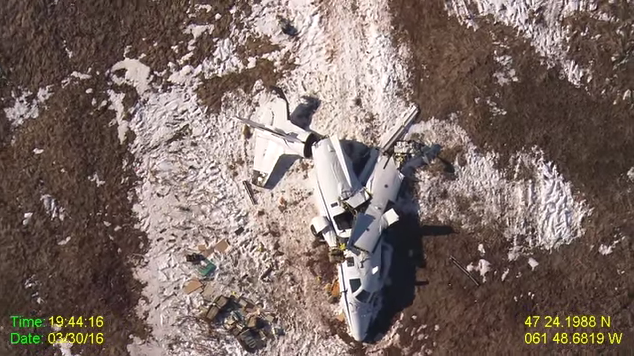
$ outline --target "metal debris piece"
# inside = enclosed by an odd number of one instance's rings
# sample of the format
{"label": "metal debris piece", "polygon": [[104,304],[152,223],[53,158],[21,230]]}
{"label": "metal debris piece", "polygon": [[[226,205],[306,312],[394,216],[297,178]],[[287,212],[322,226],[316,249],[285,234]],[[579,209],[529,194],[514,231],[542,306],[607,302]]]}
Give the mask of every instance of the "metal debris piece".
{"label": "metal debris piece", "polygon": [[243,227],[239,227],[239,228],[234,231],[234,232],[236,235],[240,235],[243,231],[244,232],[245,229]]}
{"label": "metal debris piece", "polygon": [[190,294],[195,291],[202,288],[203,286],[203,284],[197,279],[192,279],[194,280],[190,280],[184,288],[185,293]]}
{"label": "metal debris piece", "polygon": [[450,256],[450,260],[465,274],[472,280],[475,285],[479,287],[480,285],[480,284],[464,267],[452,256]]}
{"label": "metal debris piece", "polygon": [[245,188],[247,195],[249,199],[253,205],[256,205],[257,203],[255,199],[253,191],[251,186],[249,182],[245,180],[241,182]]}

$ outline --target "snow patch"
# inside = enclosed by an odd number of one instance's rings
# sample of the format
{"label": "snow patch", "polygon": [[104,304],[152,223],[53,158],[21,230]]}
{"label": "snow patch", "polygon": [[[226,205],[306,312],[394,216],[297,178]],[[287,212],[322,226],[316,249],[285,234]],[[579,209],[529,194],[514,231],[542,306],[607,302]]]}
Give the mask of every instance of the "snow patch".
{"label": "snow patch", "polygon": [[14,128],[23,124],[25,120],[39,117],[39,106],[45,103],[53,93],[50,91],[53,86],[49,86],[39,89],[36,95],[30,100],[28,99],[34,95],[28,90],[22,91],[22,94],[18,96],[13,90],[11,94],[15,104],[11,107],[4,108],[5,115]]}
{"label": "snow patch", "polygon": [[531,270],[534,270],[539,264],[536,260],[531,257],[531,258],[528,259],[528,263],[531,268]]}
{"label": "snow patch", "polygon": [[[513,260],[520,254],[531,249],[553,250],[564,244],[568,244],[583,235],[582,221],[592,212],[586,203],[576,198],[569,183],[564,180],[553,163],[546,161],[541,151],[535,148],[531,151],[516,154],[511,160],[513,180],[506,178],[504,172],[495,168],[499,158],[495,152],[483,152],[475,147],[465,132],[456,122],[457,115],[453,114],[446,120],[431,119],[415,125],[410,131],[422,134],[427,141],[438,143],[445,149],[460,148],[463,153],[454,160],[455,179],[450,180],[426,170],[417,173],[420,196],[421,215],[423,219],[433,217],[447,223],[459,223],[467,230],[500,225],[503,236],[513,244],[509,252],[509,260]],[[470,205],[466,208],[458,205],[459,200]],[[448,197],[444,199],[440,197],[441,192],[446,192]]]}
{"label": "snow patch", "polygon": [[50,194],[46,194],[40,197],[40,201],[41,200],[47,212],[52,219],[58,218],[62,222],[65,218],[65,209],[59,205],[56,199],[54,199]]}
{"label": "snow patch", "polygon": [[[148,88],[153,77],[150,73],[150,68],[137,59],[126,58],[122,61],[115,63],[111,69],[111,77],[114,83],[118,85],[125,84],[123,83],[129,84],[135,87],[139,95],[143,94]],[[119,77],[113,73],[119,70],[125,70],[124,78]]]}
{"label": "snow patch", "polygon": [[28,213],[24,213],[23,219],[22,223],[24,227],[25,226],[29,224],[32,218],[33,214],[32,212],[26,212]]}
{"label": "snow patch", "polygon": [[502,67],[503,71],[494,73],[493,75],[499,85],[504,85],[508,84],[512,82],[516,82],[520,79],[516,76],[516,72],[512,65],[512,57],[509,55],[498,55],[495,52],[494,60]]}
{"label": "snow patch", "polygon": [[508,275],[509,273],[509,268],[506,268],[501,277],[501,280],[504,281]]}
{"label": "snow patch", "polygon": [[628,177],[630,181],[634,182],[634,167],[633,167],[629,169],[627,173],[627,177]]}
{"label": "snow patch", "polygon": [[467,271],[471,272],[472,271],[478,271],[480,274],[482,278],[483,282],[486,282],[486,275],[491,269],[491,264],[487,261],[483,259],[480,259],[477,265],[470,264],[466,266]]}
{"label": "snow patch", "polygon": [[483,244],[478,244],[478,250],[481,255],[484,255],[485,253],[485,249]]}
{"label": "snow patch", "polygon": [[58,242],[58,245],[62,246],[67,244],[71,239],[71,236],[67,236],[65,239]]}
{"label": "snow patch", "polygon": [[598,252],[603,255],[607,255],[612,253],[614,248],[620,243],[625,240],[625,236],[622,236],[622,237],[616,240],[609,245],[607,245],[601,244],[599,247]]}
{"label": "snow patch", "polygon": [[97,173],[95,173],[87,179],[92,182],[96,182],[94,183],[99,187],[105,184],[106,182],[100,179]]}

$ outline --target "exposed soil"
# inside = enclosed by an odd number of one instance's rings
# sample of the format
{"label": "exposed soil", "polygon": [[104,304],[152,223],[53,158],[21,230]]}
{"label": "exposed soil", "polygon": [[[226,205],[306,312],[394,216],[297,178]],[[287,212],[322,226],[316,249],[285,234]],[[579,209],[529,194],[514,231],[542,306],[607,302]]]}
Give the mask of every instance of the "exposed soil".
{"label": "exposed soil", "polygon": [[[448,17],[441,1],[396,0],[391,3],[398,40],[409,43],[413,57],[410,65],[413,85],[412,100],[420,104],[423,112],[440,119],[459,111],[458,121],[479,148],[499,152],[501,169],[514,153],[537,146],[544,151],[547,159],[553,161],[563,175],[594,209],[583,238],[550,254],[543,252],[532,256],[540,263],[533,272],[524,258],[510,264],[505,257],[509,247],[501,233],[492,228],[468,233],[462,232],[445,237],[429,237],[424,240],[426,268],[418,272],[418,277],[428,280],[429,284],[419,289],[413,302],[405,311],[404,326],[400,333],[400,344],[414,353],[424,347],[433,349],[435,354],[528,354],[592,352],[625,352],[634,348],[634,283],[631,239],[625,241],[609,256],[597,254],[598,243],[609,244],[618,232],[634,237],[631,202],[634,190],[623,174],[634,165],[634,112],[632,105],[601,94],[602,86],[590,86],[588,91],[574,87],[558,74],[558,68],[549,70],[541,64],[532,47],[512,29],[481,19],[477,32],[462,26],[457,19]],[[612,316],[612,329],[587,331],[624,332],[621,346],[591,345],[525,345],[524,334],[530,330],[524,324],[527,315],[590,315]],[[623,44],[614,44],[613,36],[594,41],[585,37],[574,39],[579,50],[572,56],[580,62],[603,66],[602,70],[593,69],[595,83],[601,83],[605,76],[620,78],[615,83],[627,83],[634,71],[626,65],[616,70],[607,69],[606,52],[623,50]],[[477,244],[486,241],[486,257],[494,269],[510,265],[512,271],[521,271],[521,279],[511,273],[503,282],[499,273],[477,287],[448,260],[451,254],[465,264],[479,260]],[[519,81],[500,87],[492,76],[499,68],[493,57],[496,40],[508,44]],[[497,105],[508,112],[505,116],[493,116],[486,104],[475,100],[494,96]],[[578,30],[590,25],[591,31],[603,31],[590,20],[578,16],[573,22]],[[429,325],[425,332],[430,338],[419,340],[411,332],[423,324]],[[537,329],[541,332],[555,333],[550,329]],[[465,213],[469,204],[462,204]]]}
{"label": "exposed soil", "polygon": [[[133,59],[145,54],[142,61],[158,72],[182,56],[191,35],[182,33],[186,23],[197,23],[204,12],[188,18],[186,12],[194,3],[186,1],[155,1],[100,3],[60,0],[27,2],[10,0],[0,3],[0,102],[2,107],[13,106],[12,92],[18,97],[24,89],[36,93],[39,88],[51,85],[52,96],[41,106],[39,118],[28,120],[17,129],[12,129],[4,111],[0,109],[0,244],[4,247],[0,251],[0,314],[4,320],[0,325],[0,355],[54,355],[57,349],[51,346],[18,346],[8,344],[9,333],[19,331],[11,327],[9,315],[46,318],[56,315],[90,318],[104,316],[104,328],[87,328],[86,332],[104,332],[104,345],[73,346],[73,352],[91,355],[126,356],[131,333],[142,338],[147,335],[145,323],[135,312],[142,286],[133,277],[130,261],[144,252],[146,237],[134,227],[136,222],[129,197],[136,183],[131,164],[134,160],[126,147],[134,135],[128,132],[126,144],[119,144],[116,125],[110,125],[116,115],[106,107],[97,108],[99,103],[108,99],[104,94],[109,85],[106,72],[126,54]],[[49,217],[40,198],[49,193],[66,212],[63,220]],[[91,74],[90,80],[75,80],[65,88],[59,84],[74,71]],[[214,9],[231,22],[229,10],[234,4],[214,2]],[[124,104],[129,108],[135,101],[135,92],[125,86],[115,90],[126,93]],[[203,54],[195,53],[186,63],[195,65],[204,59]],[[218,25],[215,35],[226,35],[229,26]],[[23,224],[24,213],[34,213],[28,224]],[[106,183],[98,185],[90,178],[93,174]],[[178,51],[171,48],[172,43],[181,43]],[[42,335],[51,329],[45,328],[35,332]],[[240,7],[239,12],[249,11],[248,7]],[[44,150],[41,154],[33,153],[36,148]],[[62,328],[63,332],[80,330]],[[94,94],[86,95],[89,88]]]}

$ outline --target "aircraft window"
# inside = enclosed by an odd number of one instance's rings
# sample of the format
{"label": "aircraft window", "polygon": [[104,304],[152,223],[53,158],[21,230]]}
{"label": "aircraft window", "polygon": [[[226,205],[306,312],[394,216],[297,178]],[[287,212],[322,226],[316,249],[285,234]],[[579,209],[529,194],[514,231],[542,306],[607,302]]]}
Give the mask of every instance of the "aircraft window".
{"label": "aircraft window", "polygon": [[354,265],[354,258],[352,257],[348,257],[347,259],[346,257],[347,266],[349,267],[353,267]]}
{"label": "aircraft window", "polygon": [[372,294],[364,290],[360,290],[362,291],[355,297],[360,301],[366,303],[367,303],[370,298]]}
{"label": "aircraft window", "polygon": [[351,290],[352,294],[353,293],[360,288],[361,284],[361,282],[359,278],[353,278],[355,279],[350,279],[349,282]]}
{"label": "aircraft window", "polygon": [[336,225],[339,230],[344,230],[352,228],[352,222],[354,217],[351,212],[347,211],[344,212],[338,215],[334,216],[334,220]]}

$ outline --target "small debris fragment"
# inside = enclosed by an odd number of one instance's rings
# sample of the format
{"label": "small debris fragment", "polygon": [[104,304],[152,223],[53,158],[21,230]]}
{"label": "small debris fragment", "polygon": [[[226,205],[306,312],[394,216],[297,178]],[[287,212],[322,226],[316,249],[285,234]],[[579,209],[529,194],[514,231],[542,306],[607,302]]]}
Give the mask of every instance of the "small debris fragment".
{"label": "small debris fragment", "polygon": [[219,252],[224,254],[229,247],[229,244],[227,240],[228,239],[223,239],[214,246],[214,249]]}
{"label": "small debris fragment", "polygon": [[298,31],[292,24],[289,20],[280,16],[278,16],[278,22],[281,28],[282,32],[283,33],[287,35],[292,37],[297,36],[298,32]]}
{"label": "small debris fragment", "polygon": [[67,244],[71,239],[71,236],[67,236],[64,240],[58,242],[58,245],[62,246]]}
{"label": "small debris fragment", "polygon": [[254,193],[251,186],[250,182],[243,180],[242,183],[244,187],[248,197],[250,201],[253,205],[256,205],[257,203],[254,196]]}
{"label": "small debris fragment", "polygon": [[234,231],[234,232],[236,235],[240,235],[243,231],[244,232],[245,229],[243,227],[239,227],[239,228]]}
{"label": "small debris fragment", "polygon": [[452,256],[450,256],[450,260],[464,273],[470,278],[475,285],[479,287],[480,285],[480,284],[464,267]]}
{"label": "small debris fragment", "polygon": [[28,225],[33,215],[33,213],[31,212],[26,212],[28,213],[24,213],[24,217],[22,222],[23,226],[24,226]]}
{"label": "small debris fragment", "polygon": [[339,321],[343,323],[344,321],[345,323],[345,316],[343,312],[341,313],[339,313],[336,318]]}
{"label": "small debris fragment", "polygon": [[195,253],[193,254],[186,255],[186,259],[187,261],[196,265],[199,264],[206,259],[205,256]]}
{"label": "small debris fragment", "polygon": [[251,128],[247,125],[243,125],[242,132],[243,137],[248,140],[248,139],[252,137],[252,133]]}
{"label": "small debris fragment", "polygon": [[197,279],[192,279],[194,280],[190,280],[184,288],[184,290],[186,294],[190,294],[195,291],[202,288],[203,286],[203,284]]}
{"label": "small debris fragment", "polygon": [[204,258],[202,266],[198,268],[198,272],[204,277],[207,277],[216,270],[216,266],[213,262],[206,258]]}

